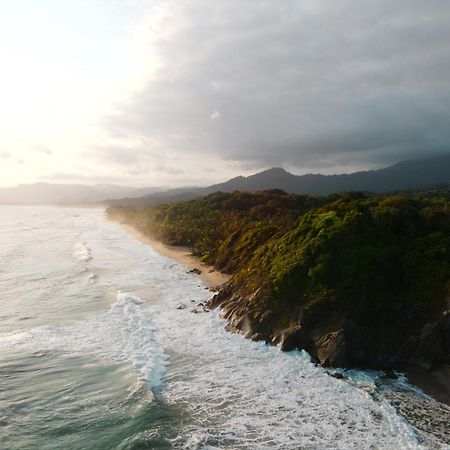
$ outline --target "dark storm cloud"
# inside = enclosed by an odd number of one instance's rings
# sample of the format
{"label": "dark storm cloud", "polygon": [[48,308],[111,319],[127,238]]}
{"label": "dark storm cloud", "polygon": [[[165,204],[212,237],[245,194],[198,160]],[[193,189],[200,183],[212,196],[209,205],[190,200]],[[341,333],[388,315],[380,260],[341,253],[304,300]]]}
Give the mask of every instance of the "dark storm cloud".
{"label": "dark storm cloud", "polygon": [[[218,154],[224,158],[257,165],[280,165],[285,163],[304,167],[338,163],[351,166],[356,163],[384,164],[411,157],[449,150],[450,134],[450,26],[450,3],[446,0],[353,1],[251,0],[187,0],[183,3],[168,1],[169,11],[162,34],[154,36],[154,42],[165,63],[154,78],[113,116],[108,118],[108,127],[116,133],[158,141],[165,152],[190,152],[203,155]],[[113,160],[118,158],[117,148],[106,151]]]}

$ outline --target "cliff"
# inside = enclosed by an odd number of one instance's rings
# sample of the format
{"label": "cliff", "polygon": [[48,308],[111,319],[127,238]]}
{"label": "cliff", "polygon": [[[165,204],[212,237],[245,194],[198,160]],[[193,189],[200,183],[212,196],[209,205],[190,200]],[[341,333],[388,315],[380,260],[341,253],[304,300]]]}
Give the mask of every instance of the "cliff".
{"label": "cliff", "polygon": [[211,308],[220,307],[231,331],[240,331],[252,339],[281,344],[281,350],[305,349],[323,366],[408,369],[413,368],[426,369],[441,363],[450,363],[450,316],[448,309],[450,270],[450,198],[447,190],[376,196],[356,193],[318,197],[300,196],[273,190],[255,193],[212,194],[201,199],[156,207],[119,207],[108,210],[110,217],[126,221],[169,244],[189,246],[196,255],[219,270],[233,276],[208,303]]}

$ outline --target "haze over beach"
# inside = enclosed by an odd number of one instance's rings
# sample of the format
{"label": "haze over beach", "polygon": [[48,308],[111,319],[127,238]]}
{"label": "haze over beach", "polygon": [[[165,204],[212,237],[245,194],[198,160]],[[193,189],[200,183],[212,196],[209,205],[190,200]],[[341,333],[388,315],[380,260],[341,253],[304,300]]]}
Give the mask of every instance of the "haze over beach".
{"label": "haze over beach", "polygon": [[0,379],[0,448],[9,450],[242,449],[444,449],[450,447],[450,26],[450,4],[446,1],[266,0],[18,0],[0,3]]}

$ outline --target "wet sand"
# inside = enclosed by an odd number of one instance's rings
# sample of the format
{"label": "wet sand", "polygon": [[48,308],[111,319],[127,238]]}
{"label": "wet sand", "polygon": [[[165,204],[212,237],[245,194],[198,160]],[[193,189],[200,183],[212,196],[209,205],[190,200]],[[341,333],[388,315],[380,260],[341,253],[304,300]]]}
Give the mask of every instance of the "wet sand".
{"label": "wet sand", "polygon": [[200,277],[205,285],[211,288],[215,288],[221,285],[230,279],[230,276],[216,271],[211,267],[201,262],[198,258],[193,255],[188,247],[171,246],[164,244],[157,240],[143,233],[131,225],[121,223],[122,227],[137,240],[144,244],[151,246],[155,251],[164,256],[173,259],[183,265],[190,269],[196,268],[202,271]]}

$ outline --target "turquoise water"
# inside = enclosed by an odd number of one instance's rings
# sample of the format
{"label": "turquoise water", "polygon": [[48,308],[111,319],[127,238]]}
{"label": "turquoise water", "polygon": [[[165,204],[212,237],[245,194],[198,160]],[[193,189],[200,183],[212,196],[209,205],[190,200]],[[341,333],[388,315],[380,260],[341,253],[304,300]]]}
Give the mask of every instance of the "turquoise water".
{"label": "turquoise water", "polygon": [[[197,277],[175,262],[159,255],[124,232],[120,226],[105,221],[101,210],[42,207],[0,207],[0,449],[155,449],[176,448],[201,449],[396,448],[447,448],[449,410],[401,381],[396,382],[383,381],[379,373],[349,372],[346,382],[330,377],[322,368],[314,366],[304,352],[286,353],[223,331],[224,323],[215,312],[192,314],[191,308],[211,295]],[[181,303],[187,306],[182,311],[175,307]]]}

